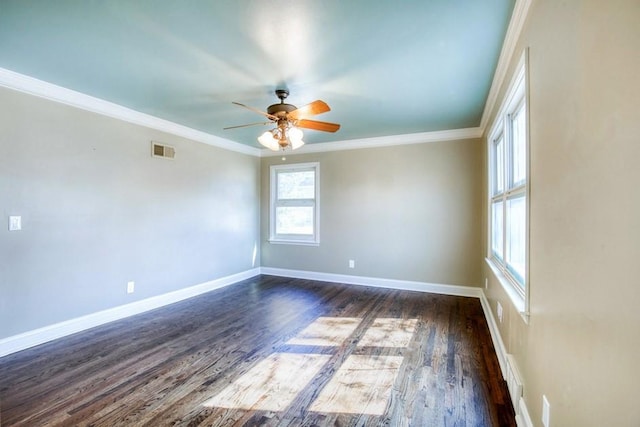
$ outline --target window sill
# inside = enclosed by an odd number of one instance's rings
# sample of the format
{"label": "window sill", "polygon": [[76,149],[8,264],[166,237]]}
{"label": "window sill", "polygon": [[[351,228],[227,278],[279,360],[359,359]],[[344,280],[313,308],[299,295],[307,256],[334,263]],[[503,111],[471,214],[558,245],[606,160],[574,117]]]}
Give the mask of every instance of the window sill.
{"label": "window sill", "polygon": [[292,240],[274,239],[270,239],[267,241],[271,244],[295,245],[306,246],[319,246],[320,244],[319,242],[315,241],[308,241]]}
{"label": "window sill", "polygon": [[509,297],[512,303],[526,324],[529,324],[529,313],[527,309],[527,303],[522,295],[515,289],[514,285],[509,278],[505,276],[503,272],[498,267],[490,258],[484,258],[487,264]]}

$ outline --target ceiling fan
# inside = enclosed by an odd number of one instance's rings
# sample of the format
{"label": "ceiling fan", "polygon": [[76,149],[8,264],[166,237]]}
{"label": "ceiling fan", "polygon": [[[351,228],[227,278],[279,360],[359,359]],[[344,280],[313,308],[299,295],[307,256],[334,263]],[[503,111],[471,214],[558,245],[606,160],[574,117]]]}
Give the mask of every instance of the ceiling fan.
{"label": "ceiling fan", "polygon": [[238,102],[233,103],[262,115],[271,121],[227,127],[223,130],[259,125],[275,124],[275,128],[265,132],[258,137],[258,143],[274,151],[283,150],[290,146],[294,150],[305,144],[302,140],[303,134],[301,128],[329,132],[336,132],[340,129],[340,124],[311,120],[306,117],[312,116],[330,111],[330,107],[323,101],[318,100],[299,108],[283,101],[290,95],[288,89],[276,89],[275,93],[281,102],[269,106],[265,112]]}

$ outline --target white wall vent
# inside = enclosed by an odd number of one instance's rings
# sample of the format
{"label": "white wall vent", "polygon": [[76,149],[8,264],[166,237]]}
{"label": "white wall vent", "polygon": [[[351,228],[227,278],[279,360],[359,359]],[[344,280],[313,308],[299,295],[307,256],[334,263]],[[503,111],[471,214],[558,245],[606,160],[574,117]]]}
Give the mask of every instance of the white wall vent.
{"label": "white wall vent", "polygon": [[519,406],[520,400],[523,394],[523,385],[520,373],[515,362],[515,358],[511,354],[507,354],[506,380],[510,396],[516,415],[520,414],[519,413]]}
{"label": "white wall vent", "polygon": [[169,159],[175,159],[175,148],[171,146],[153,141],[151,143],[151,154],[153,157],[157,157]]}

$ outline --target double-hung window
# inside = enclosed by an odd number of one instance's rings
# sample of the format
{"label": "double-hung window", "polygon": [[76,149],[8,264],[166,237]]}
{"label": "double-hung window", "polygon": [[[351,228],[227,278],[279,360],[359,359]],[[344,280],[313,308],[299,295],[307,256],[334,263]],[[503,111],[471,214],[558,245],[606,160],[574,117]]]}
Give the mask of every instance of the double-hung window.
{"label": "double-hung window", "polygon": [[491,266],[521,312],[527,312],[528,230],[528,121],[526,87],[526,65],[524,59],[518,71],[488,137],[489,159],[489,239],[488,258]]}
{"label": "double-hung window", "polygon": [[319,163],[305,163],[303,164],[277,165],[271,166],[270,175],[270,186],[271,190],[270,205],[270,243],[285,243],[319,245]]}

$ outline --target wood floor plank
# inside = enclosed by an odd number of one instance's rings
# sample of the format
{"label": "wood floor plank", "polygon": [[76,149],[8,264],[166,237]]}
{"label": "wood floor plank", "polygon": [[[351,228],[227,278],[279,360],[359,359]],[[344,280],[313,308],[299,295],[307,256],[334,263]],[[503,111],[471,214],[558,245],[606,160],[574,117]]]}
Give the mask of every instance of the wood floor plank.
{"label": "wood floor plank", "polygon": [[[514,413],[478,299],[265,276],[258,277],[138,316],[118,321],[24,351],[0,359],[0,426],[337,426],[515,426]],[[245,403],[232,404],[234,399]]]}

